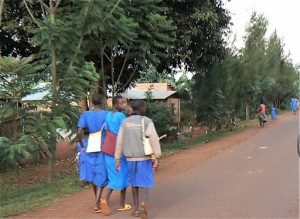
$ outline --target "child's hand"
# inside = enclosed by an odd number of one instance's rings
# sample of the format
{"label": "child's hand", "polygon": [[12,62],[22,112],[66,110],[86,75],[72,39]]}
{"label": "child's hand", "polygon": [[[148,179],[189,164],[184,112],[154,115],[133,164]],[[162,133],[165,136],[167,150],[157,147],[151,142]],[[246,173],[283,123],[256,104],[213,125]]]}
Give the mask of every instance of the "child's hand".
{"label": "child's hand", "polygon": [[157,159],[156,158],[153,162],[153,172],[156,173],[157,173],[159,166],[159,160]]}
{"label": "child's hand", "polygon": [[116,169],[119,173],[121,169],[121,163],[122,162],[118,161],[116,163]]}

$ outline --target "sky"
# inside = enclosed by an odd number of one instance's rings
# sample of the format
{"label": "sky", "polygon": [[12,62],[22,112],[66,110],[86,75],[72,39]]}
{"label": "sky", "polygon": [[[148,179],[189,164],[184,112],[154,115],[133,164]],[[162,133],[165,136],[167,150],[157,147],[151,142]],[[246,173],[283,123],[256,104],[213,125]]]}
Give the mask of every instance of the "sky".
{"label": "sky", "polygon": [[264,16],[268,19],[269,23],[267,37],[276,29],[277,34],[283,41],[285,45],[285,52],[287,55],[290,51],[290,57],[293,61],[294,64],[300,64],[300,0],[232,0],[229,2],[226,0],[224,0],[225,7],[231,12],[233,26],[231,27],[232,33],[232,40],[234,35],[236,35],[236,41],[235,45],[240,49],[243,45],[243,37],[245,34],[245,27],[249,22],[251,15],[253,11],[264,14]]}

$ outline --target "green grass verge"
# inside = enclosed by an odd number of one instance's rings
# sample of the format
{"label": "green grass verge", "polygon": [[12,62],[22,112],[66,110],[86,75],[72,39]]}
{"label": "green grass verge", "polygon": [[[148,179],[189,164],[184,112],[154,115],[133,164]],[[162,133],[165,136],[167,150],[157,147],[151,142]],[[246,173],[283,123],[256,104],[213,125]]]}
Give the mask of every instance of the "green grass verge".
{"label": "green grass verge", "polygon": [[[0,200],[0,218],[17,215],[35,210],[39,208],[51,205],[57,198],[77,192],[81,190],[78,178],[78,175],[74,174],[61,176],[55,178],[53,183],[49,184],[45,182],[38,182],[25,186],[18,186],[12,183],[13,178],[15,178],[13,171],[5,174],[1,174]],[[179,140],[175,142],[163,143],[162,145],[163,157],[169,156],[191,147],[218,139],[222,137],[238,133],[249,128],[250,127],[245,126],[230,132],[226,130],[211,133],[205,136],[201,136],[192,138]]]}
{"label": "green grass verge", "polygon": [[80,189],[79,183],[77,175],[66,175],[55,178],[54,182],[50,184],[44,182],[40,182],[27,186],[15,187],[8,185],[1,187],[0,190],[1,197],[0,198],[0,218],[16,215],[34,210],[38,208],[45,207],[51,205],[55,199],[62,196],[74,193],[79,191]]}
{"label": "green grass verge", "polygon": [[227,130],[223,130],[214,132],[212,132],[204,136],[200,136],[191,138],[184,139],[173,142],[163,143],[162,146],[162,153],[163,157],[166,157],[177,153],[181,151],[192,147],[196,145],[199,145],[219,139],[223,137],[235,134],[246,130],[251,127],[247,126],[244,126],[240,128],[232,131]]}

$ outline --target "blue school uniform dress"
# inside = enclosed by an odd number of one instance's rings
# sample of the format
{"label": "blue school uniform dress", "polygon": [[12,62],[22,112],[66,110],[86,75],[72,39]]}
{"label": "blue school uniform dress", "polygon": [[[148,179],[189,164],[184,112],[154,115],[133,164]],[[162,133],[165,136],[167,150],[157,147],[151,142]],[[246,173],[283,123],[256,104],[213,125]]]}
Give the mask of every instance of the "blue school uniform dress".
{"label": "blue school uniform dress", "polygon": [[272,120],[276,120],[277,117],[276,112],[276,108],[273,106],[271,109],[271,114]]}
{"label": "blue school uniform dress", "polygon": [[[88,164],[89,168],[88,170],[91,175],[91,182],[98,187],[102,187],[106,186],[108,181],[106,167],[105,168],[105,163],[104,154],[101,152],[95,152],[93,153],[86,153],[86,160]],[[88,128],[90,133],[95,133],[101,130],[102,127],[105,122],[105,118],[107,112],[103,110],[98,110],[100,111],[86,111],[81,115],[79,120],[78,123],[78,128]],[[105,137],[105,133],[103,131],[102,138],[102,144],[103,142]]]}
{"label": "blue school uniform dress", "polygon": [[80,153],[79,158],[79,176],[80,180],[85,181],[92,182],[92,172],[89,163],[89,155],[85,153],[87,146],[88,138],[84,138],[82,141],[84,147],[84,151],[82,151],[82,147],[80,143],[78,143],[77,148],[78,152]]}
{"label": "blue school uniform dress", "polygon": [[290,106],[291,104],[291,109],[294,113],[295,112],[298,110],[298,99],[296,98],[292,98],[291,101]]}
{"label": "blue school uniform dress", "polygon": [[[128,174],[127,163],[126,159],[123,155],[121,161],[121,168],[120,172],[116,171],[116,161],[114,157],[107,154],[105,154],[105,162],[107,170],[108,176],[108,188],[116,190],[122,190],[127,187],[128,187]],[[106,119],[106,129],[110,131],[112,133],[116,135],[118,134],[121,125],[123,121],[126,117],[124,113],[120,112],[107,112]]]}
{"label": "blue school uniform dress", "polygon": [[154,187],[154,177],[152,169],[152,160],[147,160],[143,161],[127,161],[128,163],[129,183],[130,186],[133,187],[141,187],[150,188]]}

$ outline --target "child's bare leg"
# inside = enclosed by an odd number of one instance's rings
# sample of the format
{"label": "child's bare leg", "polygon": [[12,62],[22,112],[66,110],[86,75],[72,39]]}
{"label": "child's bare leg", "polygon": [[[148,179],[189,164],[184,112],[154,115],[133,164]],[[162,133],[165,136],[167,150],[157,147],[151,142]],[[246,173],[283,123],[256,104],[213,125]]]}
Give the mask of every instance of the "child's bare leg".
{"label": "child's bare leg", "polygon": [[145,206],[146,207],[148,200],[149,192],[149,188],[146,188],[143,187],[139,188],[140,193],[141,205]]}
{"label": "child's bare leg", "polygon": [[92,185],[95,197],[96,197],[97,191],[97,186],[93,184],[94,185]]}
{"label": "child's bare leg", "polygon": [[103,187],[99,188],[101,187],[96,187],[96,195],[95,193],[96,199],[96,204],[95,209],[100,207],[100,199],[102,195],[103,191]]}
{"label": "child's bare leg", "polygon": [[139,187],[132,187],[133,204],[134,206],[133,211],[133,215],[135,216],[139,216]]}
{"label": "child's bare leg", "polygon": [[140,191],[140,196],[141,200],[140,209],[140,218],[145,219],[149,218],[148,217],[147,210],[147,204],[149,192],[149,188],[142,188],[141,186]]}
{"label": "child's bare leg", "polygon": [[126,188],[124,188],[124,189],[120,191],[120,208],[125,208],[125,204],[126,194]]}
{"label": "child's bare leg", "polygon": [[103,215],[107,216],[110,215],[109,200],[109,199],[111,195],[113,190],[106,187],[104,190],[103,198],[101,200],[101,207]]}
{"label": "child's bare leg", "polygon": [[113,189],[108,188],[106,187],[103,192],[103,198],[104,200],[109,201],[110,197],[112,193]]}

